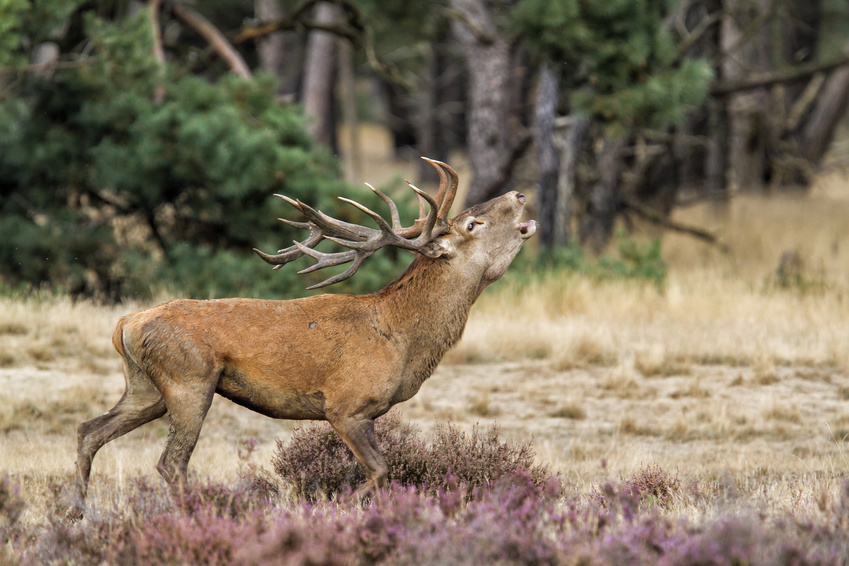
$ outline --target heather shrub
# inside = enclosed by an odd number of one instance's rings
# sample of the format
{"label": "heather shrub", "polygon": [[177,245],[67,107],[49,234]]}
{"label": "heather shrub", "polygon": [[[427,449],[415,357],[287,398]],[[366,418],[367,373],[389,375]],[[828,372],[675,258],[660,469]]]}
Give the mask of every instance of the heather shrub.
{"label": "heather shrub", "polygon": [[210,482],[194,482],[175,486],[172,491],[174,504],[178,506],[182,514],[189,515],[207,515],[234,519],[238,519],[254,511],[266,509],[272,504],[273,492],[266,489],[266,484],[262,483],[261,478],[255,481],[249,478],[243,478],[233,486]]}
{"label": "heather shrub", "polygon": [[670,508],[675,498],[681,491],[681,484],[677,477],[671,475],[656,465],[650,465],[642,468],[629,479],[623,482],[603,484],[600,490],[591,494],[590,498],[605,508],[619,508],[627,516],[637,511],[640,507],[651,508],[656,506],[666,509]]}
{"label": "heather shrub", "polygon": [[[696,520],[676,516],[660,505],[641,505],[638,488],[628,492],[628,485],[641,485],[660,474],[653,468],[627,481],[605,485],[595,494],[575,493],[564,496],[557,481],[539,483],[528,471],[516,471],[468,490],[452,475],[434,491],[394,483],[364,502],[349,492],[340,493],[333,501],[299,501],[284,505],[264,505],[242,481],[229,485],[191,480],[180,491],[139,477],[117,497],[98,500],[81,521],[67,521],[55,506],[41,522],[17,521],[12,529],[1,529],[0,564],[135,564],[336,565],[408,564],[448,566],[482,564],[523,565],[702,565],[844,564],[849,553],[849,532],[846,527],[849,490],[826,502],[827,510],[817,519],[799,517],[792,513],[772,515],[765,509]],[[7,480],[1,480],[5,495],[13,492]],[[461,495],[473,492],[475,496],[464,501]]]}
{"label": "heather shrub", "polygon": [[675,496],[681,491],[681,486],[677,476],[672,476],[657,465],[650,465],[640,469],[632,478],[625,482],[623,487],[626,492],[638,497],[641,503],[651,506],[656,505],[665,508],[670,508]]}
{"label": "heather shrub", "polygon": [[232,564],[237,553],[246,539],[256,535],[259,526],[256,517],[251,516],[249,521],[237,521],[232,518],[206,514],[188,516],[177,514],[167,514],[153,517],[126,534],[119,542],[110,545],[105,553],[106,563],[131,564]]}
{"label": "heather shrub", "polygon": [[18,487],[12,484],[11,479],[5,474],[0,477],[0,535],[6,529],[15,525],[24,509],[25,505],[23,500],[18,493]]}
{"label": "heather shrub", "polygon": [[352,497],[342,493],[336,501],[305,505],[307,524],[303,524],[296,513],[286,514],[253,543],[245,546],[237,561],[253,564],[403,564],[430,565],[481,564],[562,564],[556,557],[563,556],[555,501],[527,475],[521,474],[480,487],[480,497],[449,518],[443,511],[453,507],[454,498],[446,489],[430,495],[414,487],[394,484],[363,506],[354,505]]}
{"label": "heather shrub", "polygon": [[[551,476],[547,467],[534,464],[534,453],[531,443],[515,444],[501,439],[498,428],[494,426],[482,433],[476,425],[469,435],[450,423],[437,425],[431,444],[425,442],[411,424],[402,422],[398,412],[391,412],[375,422],[375,437],[389,467],[389,480],[403,486],[415,486],[431,493],[439,489],[454,491],[460,489],[471,497],[474,493],[474,489],[506,476],[524,473],[531,477],[537,486],[542,486]],[[323,495],[330,496],[355,487],[366,480],[363,472],[345,443],[327,423],[312,423],[295,429],[289,443],[279,442],[273,460],[273,468],[282,480],[293,487],[298,496],[313,500]]]}
{"label": "heather shrub", "polygon": [[[336,494],[365,482],[365,476],[347,445],[328,423],[312,422],[294,429],[290,442],[285,444],[278,440],[277,449],[272,459],[272,466],[277,475],[294,489],[297,496],[313,500],[322,495]],[[390,469],[390,479],[403,483],[420,484],[425,470],[425,445],[410,423],[402,423],[398,412],[391,412],[375,422],[375,436]]]}

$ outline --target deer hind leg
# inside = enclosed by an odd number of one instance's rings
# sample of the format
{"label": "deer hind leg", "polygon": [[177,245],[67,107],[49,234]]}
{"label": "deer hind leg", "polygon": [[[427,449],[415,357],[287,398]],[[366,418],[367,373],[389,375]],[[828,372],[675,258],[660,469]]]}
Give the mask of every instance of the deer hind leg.
{"label": "deer hind leg", "polygon": [[379,450],[374,433],[374,419],[362,419],[346,418],[348,419],[333,420],[329,422],[350,448],[357,459],[366,469],[367,481],[356,490],[362,495],[370,492],[374,489],[386,486],[388,475],[388,467]]}
{"label": "deer hind leg", "polygon": [[111,410],[78,426],[78,447],[77,470],[81,486],[81,495],[85,497],[93,459],[98,450],[107,443],[165,414],[166,406],[163,397],[135,362],[124,358],[124,372],[126,387],[124,394],[120,400]]}
{"label": "deer hind leg", "polygon": [[178,391],[168,391],[166,402],[171,423],[167,444],[158,462],[157,470],[169,484],[173,484],[181,478],[185,478],[187,474],[188,463],[196,444],[206,415],[211,405],[215,390],[213,382],[212,387],[199,386],[195,387],[185,387]]}

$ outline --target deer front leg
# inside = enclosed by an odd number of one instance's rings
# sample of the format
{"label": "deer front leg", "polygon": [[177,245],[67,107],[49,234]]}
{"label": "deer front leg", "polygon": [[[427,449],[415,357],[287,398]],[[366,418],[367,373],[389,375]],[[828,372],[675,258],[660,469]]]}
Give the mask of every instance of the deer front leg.
{"label": "deer front leg", "polygon": [[214,389],[208,387],[206,391],[187,388],[178,395],[173,392],[165,398],[171,423],[169,434],[165,448],[160,458],[157,469],[166,482],[173,485],[179,479],[186,479],[188,463],[197,442],[203,422],[210,407],[214,393]]}
{"label": "deer front leg", "polygon": [[366,471],[367,481],[357,489],[358,494],[364,495],[386,485],[388,476],[388,467],[379,450],[374,434],[374,420],[369,418],[349,418],[331,420],[330,423],[350,448],[357,459]]}

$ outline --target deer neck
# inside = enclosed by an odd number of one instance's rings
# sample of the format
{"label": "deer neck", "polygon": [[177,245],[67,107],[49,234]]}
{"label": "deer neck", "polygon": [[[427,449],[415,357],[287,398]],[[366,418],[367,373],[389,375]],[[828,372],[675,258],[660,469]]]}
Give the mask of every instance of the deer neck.
{"label": "deer neck", "polygon": [[410,362],[420,382],[430,376],[444,355],[462,336],[471,307],[483,289],[481,278],[463,273],[450,259],[435,259],[419,256],[402,275],[377,294],[388,325],[387,332],[406,342]]}

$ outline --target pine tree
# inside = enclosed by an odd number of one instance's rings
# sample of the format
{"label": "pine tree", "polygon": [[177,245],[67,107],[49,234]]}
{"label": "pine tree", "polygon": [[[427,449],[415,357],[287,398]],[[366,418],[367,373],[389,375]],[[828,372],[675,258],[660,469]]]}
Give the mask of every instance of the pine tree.
{"label": "pine tree", "polygon": [[[277,222],[275,217],[292,214],[273,193],[282,193],[344,218],[358,220],[352,208],[341,205],[335,197],[342,194],[372,204],[363,194],[342,184],[335,159],[327,151],[315,148],[305,130],[305,119],[299,107],[276,103],[274,81],[268,76],[246,81],[228,74],[211,80],[194,75],[182,64],[163,65],[151,56],[151,31],[144,13],[108,21],[80,9],[66,24],[71,27],[63,43],[85,38],[85,53],[62,51],[70,64],[58,66],[49,73],[21,73],[15,85],[0,102],[0,242],[0,285],[46,285],[114,298],[128,294],[143,296],[164,285],[195,297],[232,295],[285,297],[301,293],[308,281],[296,280],[295,268],[274,272],[253,254],[250,248],[277,249],[301,234]],[[359,277],[350,284],[374,288],[384,264],[372,262],[377,275]],[[28,30],[23,20],[16,33],[32,38],[43,32],[32,19]],[[164,86],[164,97],[154,95]]]}

